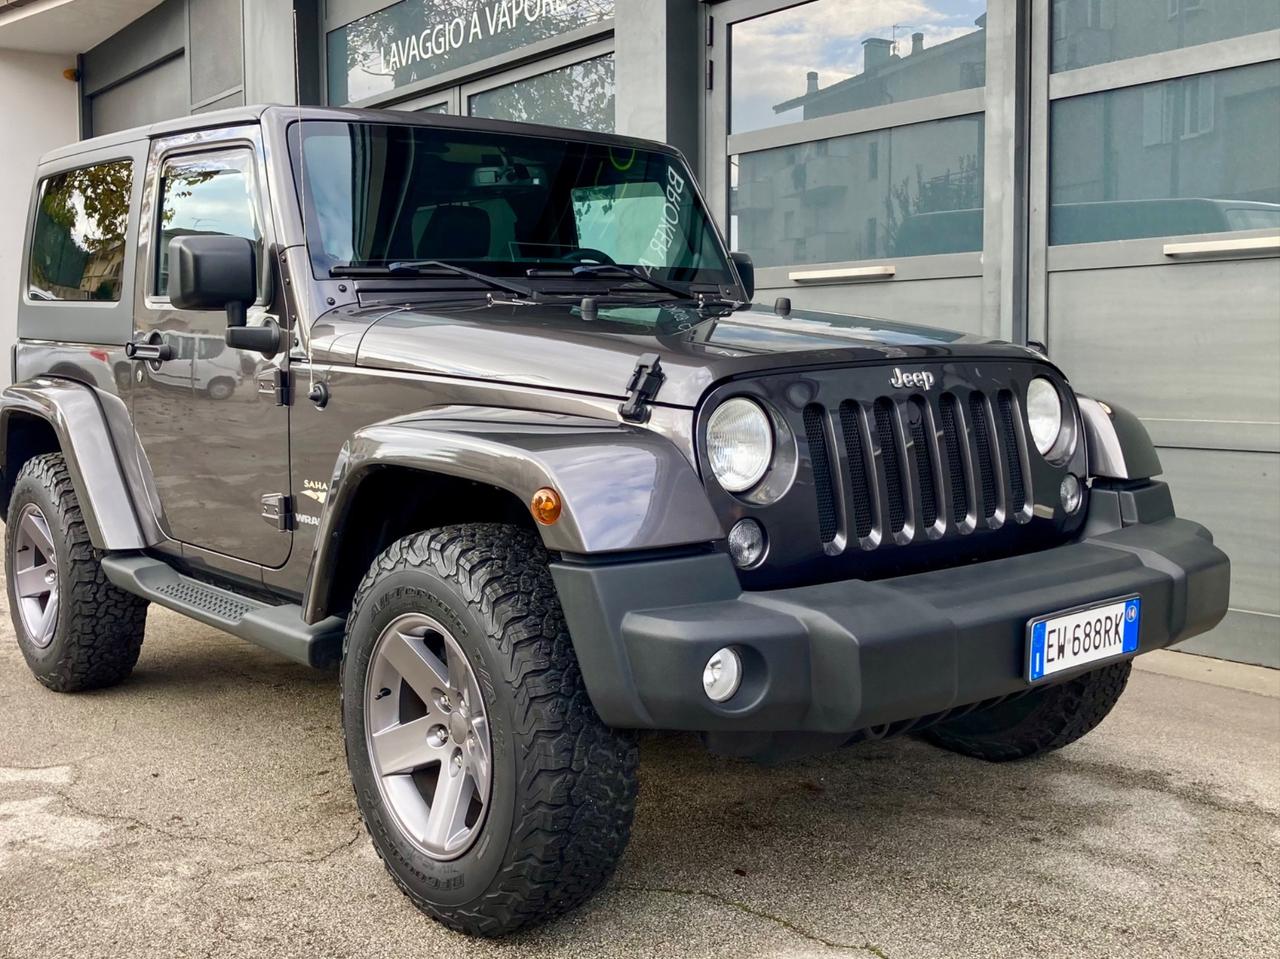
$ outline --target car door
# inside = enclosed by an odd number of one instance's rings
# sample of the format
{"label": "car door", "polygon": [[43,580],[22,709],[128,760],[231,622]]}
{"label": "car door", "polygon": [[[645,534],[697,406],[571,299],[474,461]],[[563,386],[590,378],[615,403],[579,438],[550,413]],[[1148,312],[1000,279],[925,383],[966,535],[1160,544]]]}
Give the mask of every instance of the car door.
{"label": "car door", "polygon": [[271,232],[257,128],[222,131],[214,142],[203,142],[209,135],[155,141],[148,169],[150,191],[143,215],[138,292],[135,305],[134,343],[168,346],[166,360],[137,358],[132,395],[133,416],[144,464],[153,478],[159,523],[174,540],[271,568],[286,562],[291,546],[291,532],[280,528],[278,499],[289,490],[288,406],[278,404],[274,381],[286,359],[285,352],[274,358],[225,348],[226,314],[175,309],[167,296],[169,243],[174,237],[196,234],[223,234],[246,237],[257,246],[260,270],[258,302],[249,310],[249,323],[260,322],[264,314],[277,318],[269,260]]}

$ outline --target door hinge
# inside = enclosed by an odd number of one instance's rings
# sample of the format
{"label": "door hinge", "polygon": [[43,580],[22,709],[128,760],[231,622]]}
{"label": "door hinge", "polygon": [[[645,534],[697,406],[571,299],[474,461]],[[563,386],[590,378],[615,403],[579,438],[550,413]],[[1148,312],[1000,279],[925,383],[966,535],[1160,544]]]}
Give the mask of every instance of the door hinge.
{"label": "door hinge", "polygon": [[294,516],[292,506],[292,497],[286,494],[273,493],[262,495],[261,500],[262,510],[260,515],[267,522],[279,531],[289,531],[293,529],[294,523]]}
{"label": "door hinge", "polygon": [[706,18],[706,22],[705,45],[708,47],[714,47],[714,16],[708,15]]}
{"label": "door hinge", "polygon": [[627,387],[628,397],[619,407],[619,414],[625,422],[644,423],[649,419],[650,413],[649,405],[655,398],[666,376],[662,371],[659,355],[655,353],[642,354],[638,360]]}
{"label": "door hinge", "polygon": [[285,369],[277,367],[269,371],[259,374],[256,384],[258,395],[272,395],[276,406],[290,406],[292,401],[291,390],[291,380],[289,372]]}
{"label": "door hinge", "polygon": [[709,57],[706,64],[705,79],[705,89],[709,91],[714,89],[714,63]]}

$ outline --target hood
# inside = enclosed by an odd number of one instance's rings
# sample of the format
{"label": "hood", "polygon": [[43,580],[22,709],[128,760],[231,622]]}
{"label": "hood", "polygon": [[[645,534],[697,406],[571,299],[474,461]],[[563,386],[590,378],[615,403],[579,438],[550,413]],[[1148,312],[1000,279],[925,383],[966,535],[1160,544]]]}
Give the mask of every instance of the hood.
{"label": "hood", "polygon": [[660,405],[693,407],[711,386],[727,378],[786,369],[938,360],[956,357],[1025,358],[1032,353],[1024,348],[963,333],[860,317],[798,310],[782,318],[766,307],[751,306],[716,317],[680,307],[624,304],[600,305],[596,320],[584,319],[577,304],[555,303],[524,305],[479,302],[460,306],[410,305],[390,309],[385,305],[343,310],[340,320],[332,315],[317,322],[317,333],[330,324],[341,326],[349,348],[358,329],[355,359],[358,366],[466,378],[622,398],[639,356],[657,352],[666,378],[656,400]]}

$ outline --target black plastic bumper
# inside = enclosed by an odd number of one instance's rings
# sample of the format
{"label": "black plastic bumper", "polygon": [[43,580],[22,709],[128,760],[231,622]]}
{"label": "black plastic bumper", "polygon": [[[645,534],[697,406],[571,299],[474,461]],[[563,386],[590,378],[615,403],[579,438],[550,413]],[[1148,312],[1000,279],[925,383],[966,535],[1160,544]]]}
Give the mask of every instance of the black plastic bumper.
{"label": "black plastic bumper", "polygon": [[[1164,484],[1152,483],[1138,493],[1094,490],[1085,536],[1078,541],[1038,553],[873,582],[849,581],[766,592],[743,592],[727,555],[710,554],[605,565],[559,562],[552,567],[592,704],[607,724],[619,727],[727,731],[786,731],[849,733],[1006,696],[1025,689],[1027,620],[1044,614],[1136,593],[1143,599],[1139,653],[1161,648],[1214,627],[1227,612],[1230,563],[1202,526],[1173,516]],[[715,704],[702,692],[702,667],[716,650],[731,644],[745,663],[742,687],[726,704]],[[1054,675],[1053,682],[1068,680],[1080,670]]]}

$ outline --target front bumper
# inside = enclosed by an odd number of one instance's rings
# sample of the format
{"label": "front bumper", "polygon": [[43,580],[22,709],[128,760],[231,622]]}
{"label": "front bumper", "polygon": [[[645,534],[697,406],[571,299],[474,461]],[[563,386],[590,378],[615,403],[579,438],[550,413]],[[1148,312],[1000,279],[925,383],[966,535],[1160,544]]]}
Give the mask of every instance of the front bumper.
{"label": "front bumper", "polygon": [[[716,731],[851,734],[1025,691],[1026,625],[1031,617],[1136,593],[1144,602],[1138,653],[1161,648],[1214,627],[1227,612],[1230,562],[1202,526],[1174,516],[1165,484],[1152,482],[1137,490],[1093,490],[1084,535],[1077,541],[1037,553],[876,581],[849,581],[763,592],[743,592],[728,556],[719,553],[606,564],[555,562],[552,568],[591,702],[606,724],[617,727]],[[742,688],[727,703],[715,704],[702,692],[702,668],[714,651],[731,644],[740,651],[745,667]],[[1085,670],[1055,674],[1051,682],[1062,682]]]}

